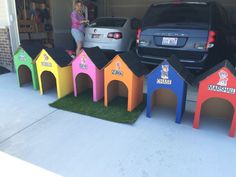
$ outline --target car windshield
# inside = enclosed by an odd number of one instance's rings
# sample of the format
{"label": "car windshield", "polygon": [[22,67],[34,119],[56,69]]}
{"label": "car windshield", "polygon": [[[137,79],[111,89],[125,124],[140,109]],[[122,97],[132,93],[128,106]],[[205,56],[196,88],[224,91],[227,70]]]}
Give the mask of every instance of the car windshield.
{"label": "car windshield", "polygon": [[99,18],[97,19],[90,24],[89,27],[123,27],[127,20],[122,18]]}
{"label": "car windshield", "polygon": [[179,25],[186,26],[197,24],[198,25],[208,25],[209,21],[209,6],[208,6],[204,4],[163,4],[161,5],[153,6],[149,9],[144,18],[143,25],[144,29],[146,27],[150,27],[157,26],[155,27],[162,26],[168,26],[172,25],[173,27],[173,24],[177,26]]}

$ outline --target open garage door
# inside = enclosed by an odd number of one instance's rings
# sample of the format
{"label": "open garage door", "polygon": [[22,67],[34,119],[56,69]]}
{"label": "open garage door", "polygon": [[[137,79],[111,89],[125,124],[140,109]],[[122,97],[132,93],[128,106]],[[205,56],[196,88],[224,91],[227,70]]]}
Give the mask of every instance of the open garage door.
{"label": "open garage door", "polygon": [[[100,15],[111,16],[118,16],[135,17],[142,18],[145,13],[145,12],[147,9],[151,4],[164,2],[166,1],[160,0],[118,0],[120,1],[114,0],[98,0],[99,4],[102,4],[99,6],[100,14],[99,12]],[[235,1],[231,0],[227,1],[223,0],[213,0],[220,3],[226,8],[231,19],[235,21],[236,17],[236,13],[235,11],[236,5]],[[177,2],[182,0],[172,0]],[[209,1],[207,0],[197,0],[200,1]],[[181,1],[185,1],[187,0],[183,0]],[[102,13],[100,12],[103,11]],[[102,5],[103,3],[103,7]]]}
{"label": "open garage door", "polygon": [[57,47],[60,47],[65,48],[65,47],[66,45],[68,50],[69,49],[73,48],[73,40],[70,31],[71,26],[70,25],[70,14],[73,8],[73,0],[50,0],[50,5],[52,9],[51,15],[52,17],[52,23],[54,31],[53,32],[54,45]]}

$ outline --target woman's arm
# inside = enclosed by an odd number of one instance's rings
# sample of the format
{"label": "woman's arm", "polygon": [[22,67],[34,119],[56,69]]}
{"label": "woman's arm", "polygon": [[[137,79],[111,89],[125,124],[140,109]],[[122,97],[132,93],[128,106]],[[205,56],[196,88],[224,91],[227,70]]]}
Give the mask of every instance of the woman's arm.
{"label": "woman's arm", "polygon": [[72,13],[71,16],[72,24],[80,25],[81,24],[85,24],[89,23],[89,20],[79,20],[77,14],[76,13]]}
{"label": "woman's arm", "polygon": [[83,20],[79,22],[81,23],[79,24],[85,24],[89,23],[89,20]]}

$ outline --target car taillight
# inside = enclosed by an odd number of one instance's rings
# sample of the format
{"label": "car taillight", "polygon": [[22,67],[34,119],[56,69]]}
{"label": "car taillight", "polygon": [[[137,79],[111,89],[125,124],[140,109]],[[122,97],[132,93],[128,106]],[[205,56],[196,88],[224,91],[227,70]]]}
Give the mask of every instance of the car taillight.
{"label": "car taillight", "polygon": [[216,32],[214,31],[209,31],[209,33],[207,45],[206,47],[207,49],[212,48],[214,47],[214,43],[216,40]]}
{"label": "car taillight", "polygon": [[110,32],[112,33],[108,33],[107,38],[120,39],[123,37],[121,32]]}
{"label": "car taillight", "polygon": [[137,31],[136,39],[136,43],[139,44],[140,41],[141,29],[140,27]]}

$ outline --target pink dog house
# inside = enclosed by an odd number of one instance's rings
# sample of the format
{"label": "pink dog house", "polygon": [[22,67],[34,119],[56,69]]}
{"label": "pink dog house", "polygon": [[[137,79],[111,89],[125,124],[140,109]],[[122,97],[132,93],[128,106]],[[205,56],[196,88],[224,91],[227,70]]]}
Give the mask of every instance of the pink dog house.
{"label": "pink dog house", "polygon": [[102,51],[97,47],[93,47],[95,48],[85,48],[72,62],[73,81],[74,85],[74,95],[75,97],[80,93],[86,90],[86,89],[93,88],[93,101],[96,102],[100,100],[100,99],[104,97],[104,73],[103,69],[104,67],[109,61]]}

